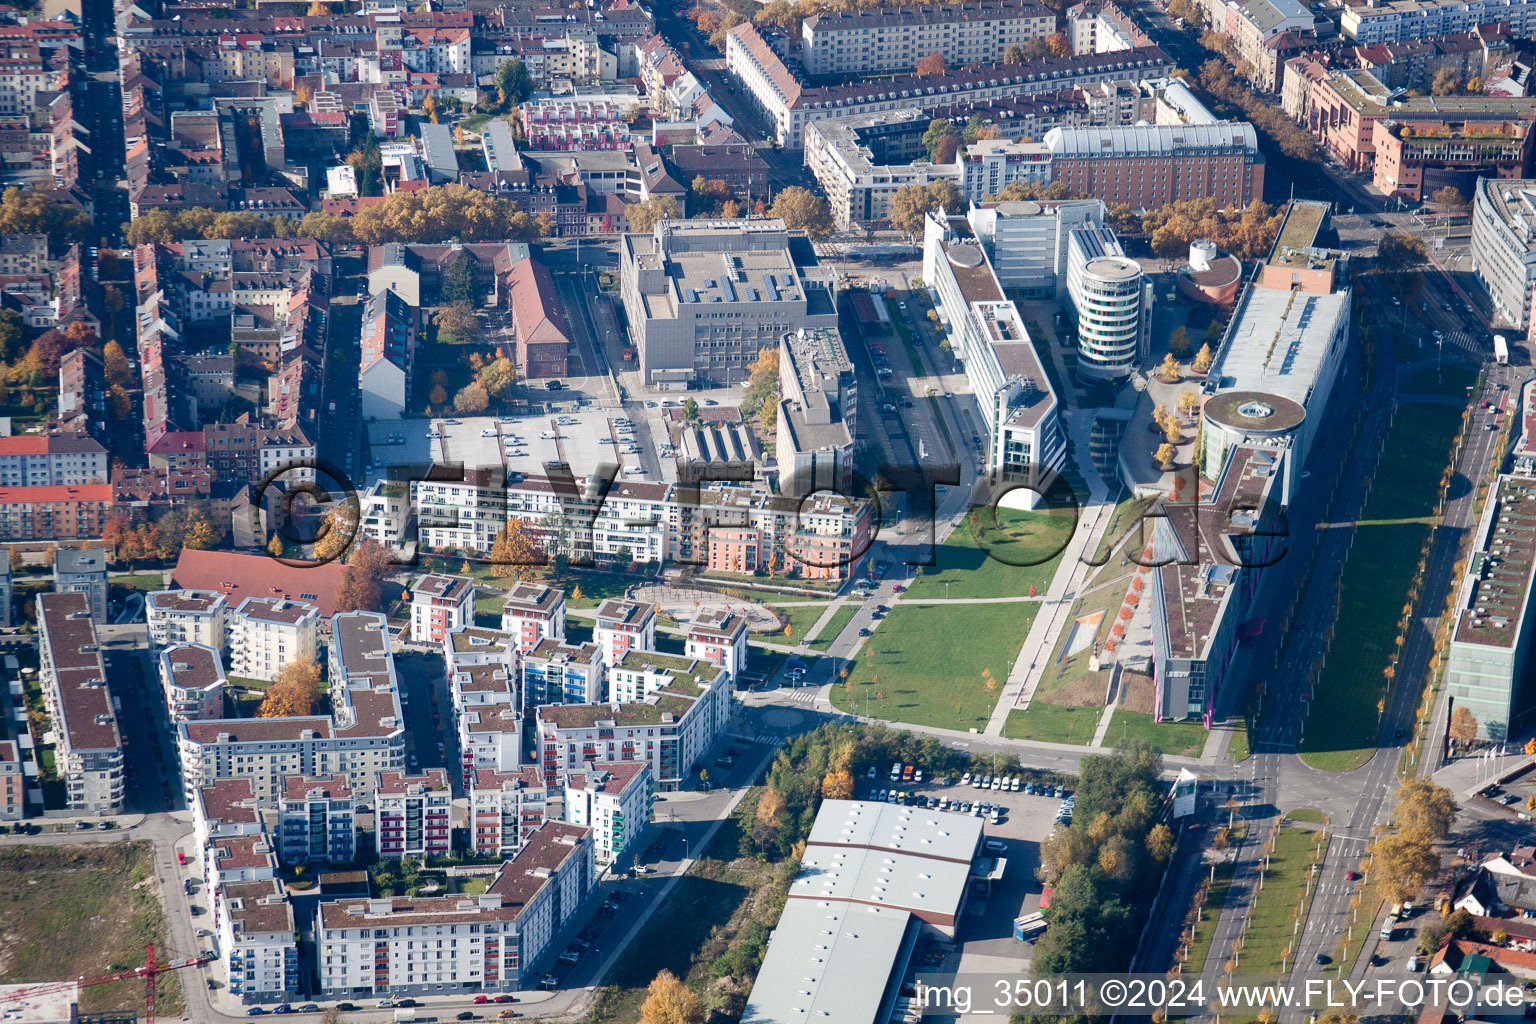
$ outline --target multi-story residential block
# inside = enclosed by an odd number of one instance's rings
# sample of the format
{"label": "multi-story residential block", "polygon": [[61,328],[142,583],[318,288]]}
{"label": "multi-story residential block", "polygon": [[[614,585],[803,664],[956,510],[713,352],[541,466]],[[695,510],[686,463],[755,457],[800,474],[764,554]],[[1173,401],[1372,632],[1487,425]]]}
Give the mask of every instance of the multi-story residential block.
{"label": "multi-story residential block", "polygon": [[536,96],[522,103],[517,111],[528,147],[533,150],[623,150],[629,147],[630,131],[626,116],[639,107],[642,100],[637,93],[599,93],[580,92],[573,94]]}
{"label": "multi-story residential block", "polygon": [[608,665],[617,665],[627,652],[633,650],[650,651],[656,648],[656,611],[655,606],[628,600],[608,599],[597,607],[593,639],[598,648],[599,657]]}
{"label": "multi-story residential block", "polygon": [[545,705],[535,711],[538,762],[548,784],[555,785],[565,773],[597,760],[647,761],[661,789],[676,790],[721,733],[729,716],[730,682],[726,671],[704,663],[632,651],[621,667],[638,690],[646,686],[650,693],[630,703],[566,705]]}
{"label": "multi-story residential block", "polygon": [[1051,180],[1066,185],[1071,193],[1094,197],[1110,205],[1124,203],[1135,209],[1153,209],[1181,199],[1214,198],[1219,207],[1245,207],[1263,195],[1264,162],[1253,126],[1245,122],[1222,122],[1202,125],[1133,125],[1114,127],[1052,128],[1042,140],[1050,152]]}
{"label": "multi-story residential block", "polygon": [[805,84],[756,25],[747,22],[730,30],[726,42],[726,66],[770,122],[778,145],[794,151],[803,148],[805,128],[812,122],[838,117],[912,108],[928,111],[961,103],[984,103],[1018,97],[1051,95],[1102,82],[1136,81],[1164,77],[1174,69],[1170,58],[1154,46],[1140,46],[1126,51],[1044,59],[1020,65],[978,64],[927,76],[883,77],[834,85],[812,86]]}
{"label": "multi-story residential block", "polygon": [[514,856],[533,833],[548,819],[548,788],[538,767],[528,765],[507,772],[484,768],[475,770],[468,781],[469,834],[473,852],[479,856]]}
{"label": "multi-story residential block", "polygon": [[522,692],[524,710],[543,704],[582,704],[603,700],[605,693],[605,665],[603,653],[597,644],[567,645],[554,640],[545,640],[522,655]]}
{"label": "multi-story residential block", "polygon": [[418,860],[447,856],[451,850],[452,830],[452,794],[446,774],[443,769],[429,769],[414,776],[398,771],[383,772],[379,776],[375,797],[377,853],[383,859],[412,858]]}
{"label": "multi-story residential block", "polygon": [[953,167],[961,193],[972,202],[979,202],[998,194],[1008,185],[1015,182],[1032,185],[1050,184],[1053,171],[1053,153],[1045,142],[990,139],[975,141],[958,153]]}
{"label": "multi-story residential block", "polygon": [[0,821],[18,821],[24,816],[27,802],[27,779],[18,743],[13,740],[0,741]]}
{"label": "multi-story residential block", "polygon": [[337,774],[325,779],[292,775],[283,781],[283,790],[278,806],[278,852],[284,864],[346,864],[356,860],[358,851],[358,833],[355,804],[351,787],[345,775]]}
{"label": "multi-story residential block", "polygon": [[1078,54],[1112,52],[1118,52],[1152,44],[1151,39],[1119,5],[1109,0],[1088,0],[1068,8],[1065,15],[1066,27],[1065,31],[1073,53]]}
{"label": "multi-story residential block", "polygon": [[359,801],[371,798],[379,772],[399,770],[405,761],[404,730],[386,620],[382,614],[358,612],[334,615],[329,659],[331,715],[280,718],[234,719],[180,723],[177,728],[184,786],[189,793],[225,778],[249,778],[254,797],[267,807],[275,804],[283,791],[283,780],[291,776],[327,777],[344,774]]}
{"label": "multi-story residential block", "polygon": [[1150,297],[1151,289],[1139,264],[1126,256],[1112,229],[1106,228],[1080,228],[1070,234],[1067,283],[1071,309],[1078,336],[1076,371],[1082,378],[1115,381],[1127,379],[1145,357],[1149,347],[1151,323]]}
{"label": "multi-story residential block", "polygon": [[732,680],[737,680],[746,669],[750,652],[746,617],[722,608],[712,608],[700,611],[686,627],[685,656],[690,659],[706,662],[726,670]]}
{"label": "multi-story residential block", "polygon": [[649,764],[642,761],[620,761],[616,762],[594,762],[586,769],[566,772],[564,786],[563,812],[567,823],[592,828],[595,861],[600,865],[621,864],[626,855],[636,848],[649,820],[654,785]]}
{"label": "multi-story residential block", "polygon": [[373,899],[352,898],[320,904],[316,933],[319,989],[324,998],[355,999],[383,996],[510,992],[528,988],[550,963],[557,936],[583,909],[594,882],[592,843],[588,829],[550,821],[534,832],[515,857],[505,863],[485,893],[476,897]]}
{"label": "multi-story residential block", "polygon": [[1066,299],[1070,236],[1078,228],[1101,228],[1108,213],[1100,199],[1081,200],[972,203],[966,220],[984,249],[999,283],[1006,289],[1016,289],[1029,298]]}
{"label": "multi-story residential block", "polygon": [[375,290],[367,301],[363,314],[359,387],[362,397],[362,412],[366,419],[394,419],[401,415],[411,402],[411,391],[418,332],[418,310],[391,289]]}
{"label": "multi-story residential block", "polygon": [[454,708],[464,707],[465,698],[454,686],[455,677],[476,668],[490,666],[499,668],[516,678],[520,653],[511,634],[505,631],[466,624],[448,633],[444,640],[445,659]]}
{"label": "multi-story residential block", "polygon": [[1475,274],[1491,298],[1498,324],[1526,330],[1531,322],[1532,291],[1536,288],[1536,179],[1479,178],[1476,186],[1473,206],[1471,254]]}
{"label": "multi-story residential block", "polygon": [[90,436],[75,434],[43,435],[24,434],[0,438],[0,487],[65,487],[107,483],[109,470],[108,453],[102,445]]}
{"label": "multi-story residential block", "polygon": [[[289,566],[265,554],[255,555],[224,551],[206,551],[183,548],[172,575],[171,587],[214,592],[224,595],[230,608],[236,608],[248,597],[280,597],[286,600],[313,604],[327,620],[336,612],[335,595],[345,568],[337,562],[308,566]],[[234,612],[226,612],[226,637],[231,640],[230,620]]]}
{"label": "multi-story residential block", "polygon": [[122,811],[124,798],[124,757],[118,721],[86,595],[75,593],[53,594],[45,593],[36,596],[41,681],[46,709],[54,725],[56,770],[65,785],[69,811],[78,814],[108,815]]}
{"label": "multi-story residential block", "polygon": [[779,492],[797,498],[823,490],[839,494],[852,494],[858,409],[857,376],[838,331],[804,328],[780,339],[778,347],[780,396],[776,435]]}
{"label": "multi-story residential block", "polygon": [[623,299],[642,374],[647,383],[677,390],[696,380],[730,384],[745,380],[761,348],[776,345],[782,336],[802,328],[836,328],[835,277],[820,267],[804,233],[788,231],[781,220],[662,221],[651,234],[627,234],[621,245],[621,279]]}
{"label": "multi-story residential block", "polygon": [[1312,11],[1299,0],[1202,0],[1201,6],[1207,22],[1229,40],[1239,59],[1250,69],[1252,85],[1264,92],[1274,92],[1281,88],[1281,69],[1286,61],[1305,49],[1316,49],[1317,38]]}
{"label": "multi-story residential block", "polygon": [[155,647],[197,643],[221,652],[225,646],[227,601],[222,593],[185,589],[153,592],[144,597],[149,640]]}
{"label": "multi-story residential block", "polygon": [[317,660],[319,625],[319,609],[312,604],[280,598],[247,597],[228,617],[227,628],[230,646],[230,673],[235,676],[265,681],[272,681],[287,664],[302,660]]}
{"label": "multi-story residential block", "polygon": [[248,778],[225,778],[192,791],[188,802],[193,812],[194,832],[197,849],[208,849],[216,840],[245,835],[259,835],[264,832],[265,824],[260,805]]}
{"label": "multi-story residential block", "polygon": [[160,653],[159,670],[170,720],[174,723],[224,718],[224,691],[227,681],[218,649],[189,642],[168,647]]}
{"label": "multi-story residential block", "polygon": [[475,675],[471,696],[487,698],[471,703],[458,713],[457,720],[462,772],[466,786],[476,770],[515,771],[522,762],[524,718],[518,702],[518,687],[501,667],[480,667],[469,671]]}
{"label": "multi-story residential block", "polygon": [[[280,870],[274,848],[266,832],[257,833],[229,836],[214,840],[203,852],[203,864],[204,874],[212,892],[217,893],[222,885],[239,882],[275,878]],[[223,911],[217,899],[212,909],[216,917]]]}
{"label": "multi-story residential block", "polygon": [[546,640],[564,641],[566,620],[566,600],[564,591],[541,584],[518,581],[507,591],[501,618],[501,629],[511,635],[518,651],[525,653]]}
{"label": "multi-story residential block", "polygon": [[945,180],[955,181],[958,165],[929,163],[920,135],[933,118],[928,112],[911,108],[813,121],[804,130],[805,164],[823,187],[838,230],[847,231],[859,225],[879,228],[889,223],[891,200],[899,188]]}
{"label": "multi-story residential block", "polygon": [[475,587],[471,579],[437,574],[427,574],[417,581],[412,593],[410,638],[415,642],[441,644],[450,633],[464,626],[473,624],[473,610]]}
{"label": "multi-story residential block", "polygon": [[282,1002],[295,998],[300,990],[300,969],[295,916],[281,879],[269,878],[225,884],[219,891],[222,913],[218,923],[220,946],[225,966],[230,994],[238,997],[243,1004]]}
{"label": "multi-story residential block", "polygon": [[105,623],[107,618],[108,579],[107,553],[104,549],[59,547],[56,551],[53,573],[54,581],[53,590],[57,593],[81,593],[87,598],[92,618]]}
{"label": "multi-story residential block", "polygon": [[113,510],[113,487],[104,483],[78,486],[24,486],[0,488],[0,541],[66,541],[99,539]]}
{"label": "multi-story residential block", "polygon": [[[1455,621],[1446,662],[1446,683],[1455,707],[1468,709],[1477,720],[1479,738],[1502,744],[1529,714],[1534,702],[1527,671],[1536,606],[1531,600],[1536,569],[1536,479],[1522,475],[1500,474],[1487,496],[1457,595]],[[1528,394],[1520,395],[1522,410],[1528,406]]]}
{"label": "multi-story residential block", "polygon": [[1386,0],[1376,5],[1344,8],[1339,22],[1340,34],[1347,39],[1363,44],[1396,42],[1419,39],[1432,39],[1471,31],[1481,26],[1505,23],[1516,37],[1529,37],[1536,28],[1536,5],[1528,0]]}
{"label": "multi-story residential block", "polygon": [[1020,46],[1056,31],[1055,17],[1043,6],[1030,0],[969,0],[957,4],[900,6],[892,8],[838,10],[815,14],[803,20],[799,50],[800,59],[809,74],[817,76],[876,73],[914,69],[923,57],[939,52],[949,66],[1001,62],[1009,46]]}
{"label": "multi-story residential block", "polygon": [[678,563],[702,566],[714,572],[754,573],[773,564],[785,576],[811,579],[850,579],[868,550],[871,530],[869,502],[825,493],[815,494],[803,501],[749,487],[716,485],[694,489],[679,487],[669,510],[672,549]]}
{"label": "multi-story residential block", "polygon": [[948,329],[953,351],[962,358],[985,427],[987,469],[996,481],[1035,487],[1026,493],[1031,507],[1043,500],[1047,471],[1058,471],[1065,464],[1066,446],[1057,399],[1016,306],[1006,296],[984,253],[963,218],[942,219],[931,214],[925,223],[924,281],[936,297],[936,311]]}

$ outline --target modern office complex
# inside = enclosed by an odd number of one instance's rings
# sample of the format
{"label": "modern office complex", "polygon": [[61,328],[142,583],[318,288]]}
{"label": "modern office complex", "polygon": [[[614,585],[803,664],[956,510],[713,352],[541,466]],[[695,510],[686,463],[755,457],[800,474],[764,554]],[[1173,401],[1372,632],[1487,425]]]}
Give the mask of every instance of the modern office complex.
{"label": "modern office complex", "polygon": [[935,306],[955,354],[962,359],[986,432],[987,470],[996,482],[1027,486],[1027,506],[1037,507],[1050,483],[1049,474],[1065,466],[1066,440],[1060,421],[1058,402],[1016,306],[1006,298],[984,252],[963,218],[941,218],[932,214],[926,220],[923,277],[936,299]]}
{"label": "modern office complex", "polygon": [[960,165],[929,163],[921,135],[933,117],[915,107],[814,121],[805,127],[805,163],[824,189],[837,229],[847,231],[859,226],[878,227],[888,225],[891,201],[898,189],[910,185],[925,185],[938,180],[956,181]]}
{"label": "modern office complex", "polygon": [[1126,257],[1113,231],[1107,228],[1083,228],[1072,231],[1069,237],[1067,282],[1070,305],[1078,335],[1076,371],[1081,378],[1098,381],[1120,381],[1126,379],[1146,356],[1150,339],[1151,317],[1151,287],[1137,262]]}
{"label": "modern office complex", "polygon": [[777,346],[783,335],[804,328],[836,329],[835,276],[819,267],[807,236],[786,230],[781,220],[751,220],[661,221],[651,234],[627,234],[621,246],[621,282],[624,304],[641,371],[646,383],[680,390],[692,382],[738,383],[745,380],[761,348]]}
{"label": "modern office complex", "polygon": [[984,249],[1000,285],[1009,289],[1016,289],[1029,298],[1061,299],[1067,296],[1070,236],[1079,228],[1102,228],[1107,212],[1104,202],[1097,199],[971,203],[966,219]]}
{"label": "modern office complex", "polygon": [[1505,179],[1485,177],[1478,180],[1474,197],[1471,253],[1474,271],[1491,298],[1499,323],[1526,330],[1531,323],[1532,290],[1536,287],[1536,179]]}
{"label": "modern office complex", "polygon": [[779,343],[779,371],[780,393],[775,452],[779,473],[779,493],[798,498],[824,489],[839,494],[852,494],[858,401],[857,376],[840,335],[835,329],[802,329],[784,336]]}
{"label": "modern office complex", "polygon": [[893,1018],[919,937],[952,938],[964,913],[982,840],[982,820],[967,815],[870,801],[825,800],[819,808],[802,860],[741,1019],[756,1024],[784,1024],[823,1019],[845,1024],[880,1024]]}
{"label": "modern office complex", "polygon": [[1532,696],[1528,675],[1533,613],[1532,592],[1536,566],[1536,478],[1501,474],[1487,495],[1457,598],[1455,623],[1446,663],[1446,683],[1456,708],[1466,708],[1477,718],[1479,738],[1502,744],[1531,710]]}
{"label": "modern office complex", "polygon": [[41,593],[36,598],[41,676],[45,706],[54,726],[56,770],[66,789],[68,809],[75,814],[97,815],[116,814],[123,809],[125,780],[122,737],[86,595],[77,593]]}
{"label": "modern office complex", "polygon": [[415,898],[349,898],[320,904],[315,938],[322,996],[336,999],[508,992],[529,988],[549,963],[555,938],[582,911],[594,881],[591,835],[587,829],[552,821],[539,828],[516,856],[505,863],[482,895]]}

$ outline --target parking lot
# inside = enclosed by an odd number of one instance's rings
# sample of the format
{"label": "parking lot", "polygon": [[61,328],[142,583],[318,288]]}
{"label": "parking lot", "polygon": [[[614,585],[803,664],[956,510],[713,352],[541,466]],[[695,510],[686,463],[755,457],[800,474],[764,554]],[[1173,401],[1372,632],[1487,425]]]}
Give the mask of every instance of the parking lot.
{"label": "parking lot", "polygon": [[[859,797],[876,798],[882,790],[895,788],[921,798],[991,804],[1003,808],[996,825],[986,813],[981,818],[986,839],[1004,844],[1002,876],[990,884],[990,894],[978,890],[987,883],[973,884],[953,947],[933,943],[914,958],[913,972],[1019,974],[1027,970],[1033,945],[1013,938],[1013,920],[1038,910],[1043,888],[1036,874],[1040,861],[1040,845],[1050,834],[1063,801],[1054,795],[1026,794],[1021,783],[1020,791],[980,789],[953,778],[946,784],[926,779],[921,783],[891,783],[886,775],[860,780]],[[973,1012],[964,1018],[967,1023],[1006,1024],[1007,1015],[991,1017]]]}

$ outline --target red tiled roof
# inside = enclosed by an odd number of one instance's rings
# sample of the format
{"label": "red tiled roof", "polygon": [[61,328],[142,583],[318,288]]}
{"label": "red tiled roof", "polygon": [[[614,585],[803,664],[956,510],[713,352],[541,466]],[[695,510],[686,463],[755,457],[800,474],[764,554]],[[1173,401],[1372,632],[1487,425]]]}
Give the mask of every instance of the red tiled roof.
{"label": "red tiled roof", "polygon": [[568,344],[570,332],[563,312],[556,298],[552,278],[543,264],[528,257],[513,267],[508,276],[508,284],[516,327],[520,339],[526,343],[549,343]]}
{"label": "red tiled roof", "polygon": [[318,606],[322,618],[329,619],[336,611],[335,592],[341,581],[344,567],[337,561],[313,566],[290,566],[265,555],[183,549],[174,570],[172,587],[216,591],[226,594],[236,606],[247,597],[283,597],[290,600],[304,601]]}

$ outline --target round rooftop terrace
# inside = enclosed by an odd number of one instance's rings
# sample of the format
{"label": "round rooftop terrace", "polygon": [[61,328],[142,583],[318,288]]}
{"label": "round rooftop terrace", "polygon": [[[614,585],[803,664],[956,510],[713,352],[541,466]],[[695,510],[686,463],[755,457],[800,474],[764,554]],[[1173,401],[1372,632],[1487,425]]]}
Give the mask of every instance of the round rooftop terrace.
{"label": "round rooftop terrace", "polygon": [[1234,391],[1216,395],[1206,400],[1202,408],[1202,415],[1216,424],[1230,429],[1247,433],[1278,435],[1292,431],[1304,421],[1306,412],[1302,405],[1284,396],[1254,391]]}
{"label": "round rooftop terrace", "polygon": [[980,267],[983,263],[984,259],[981,249],[974,245],[961,244],[950,246],[948,250],[948,259],[956,266],[968,268]]}

